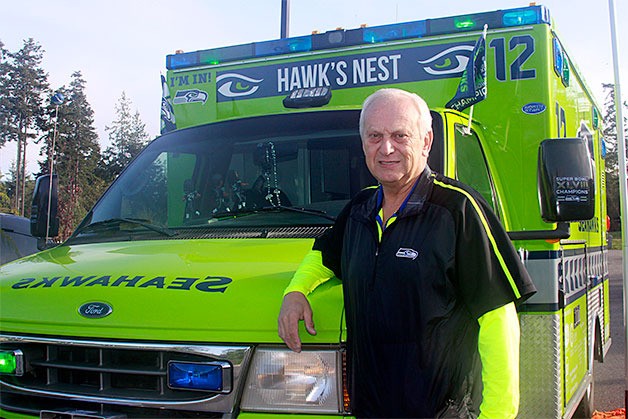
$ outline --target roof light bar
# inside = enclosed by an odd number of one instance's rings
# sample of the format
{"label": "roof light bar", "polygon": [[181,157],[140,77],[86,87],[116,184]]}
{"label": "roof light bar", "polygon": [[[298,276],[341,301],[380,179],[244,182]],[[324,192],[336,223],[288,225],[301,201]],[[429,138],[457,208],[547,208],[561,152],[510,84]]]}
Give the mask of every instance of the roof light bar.
{"label": "roof light bar", "polygon": [[308,35],[309,36],[305,36],[283,39],[261,42],[253,44],[256,56],[269,56],[289,53],[309,51],[312,49],[312,37]]}
{"label": "roof light bar", "polygon": [[376,43],[402,39],[411,38],[417,38],[425,36],[427,32],[425,21],[418,21],[414,22],[403,23],[392,25],[387,25],[363,28],[363,43]]}
{"label": "roof light bar", "polygon": [[470,17],[457,17],[459,18],[454,18],[454,25],[456,29],[472,29],[476,28],[476,22]]}
{"label": "roof light bar", "polygon": [[539,15],[540,9],[521,9],[504,13],[502,20],[504,26],[514,26],[527,25],[532,24],[539,23],[540,17]]}
{"label": "roof light bar", "polygon": [[489,29],[536,24],[551,24],[549,12],[544,6],[530,6],[528,7],[433,19],[347,30],[339,29],[323,33],[269,41],[171,55],[167,55],[166,68],[173,70],[205,65],[215,65],[223,63],[293,53],[344,47],[354,45],[369,44],[457,32],[477,31],[487,24]]}

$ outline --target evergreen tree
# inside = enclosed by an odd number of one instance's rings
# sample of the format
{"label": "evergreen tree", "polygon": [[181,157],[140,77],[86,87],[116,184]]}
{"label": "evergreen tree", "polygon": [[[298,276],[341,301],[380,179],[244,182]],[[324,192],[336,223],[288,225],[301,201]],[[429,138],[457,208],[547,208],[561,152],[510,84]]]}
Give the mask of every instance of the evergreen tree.
{"label": "evergreen tree", "polygon": [[[607,93],[604,104],[604,110],[603,121],[604,127],[603,131],[606,148],[605,168],[606,172],[607,211],[611,221],[611,230],[616,231],[620,230],[620,224],[621,220],[620,215],[619,178],[619,169],[616,116],[615,97],[615,93],[614,84],[603,84],[603,87]],[[624,101],[624,114],[628,116],[628,104]],[[624,116],[624,127],[628,130],[628,120]],[[625,137],[628,133],[626,129]],[[627,150],[623,150],[625,154]]]}
{"label": "evergreen tree", "polygon": [[8,140],[7,136],[8,116],[8,112],[7,107],[8,103],[4,92],[7,75],[8,67],[6,63],[6,60],[8,52],[4,47],[4,43],[0,39],[0,150],[5,145]]}
{"label": "evergreen tree", "polygon": [[94,127],[94,114],[85,94],[85,82],[80,72],[74,72],[72,76],[72,80],[68,88],[64,87],[56,91],[64,94],[65,102],[56,109],[55,105],[50,104],[46,113],[40,124],[47,134],[45,138],[47,147],[40,152],[45,155],[40,165],[42,173],[48,173],[50,169],[50,157],[51,137],[54,133],[54,121],[57,116],[57,137],[55,143],[54,173],[58,174],[59,184],[59,204],[60,236],[63,240],[68,237],[102,192],[104,188],[104,182],[95,175],[100,156],[100,148],[98,142],[98,136]]}
{"label": "evergreen tree", "polygon": [[[17,215],[17,211],[14,205],[14,199],[16,192],[14,179],[17,177],[16,171],[17,171],[15,162],[12,162],[8,172],[9,177],[5,179],[3,174],[0,174],[0,212],[13,214]],[[24,188],[25,192],[25,195],[29,200],[33,193],[35,182],[34,178],[29,175],[26,179]],[[23,216],[30,217],[31,207],[30,202],[27,202],[25,206],[25,211]]]}
{"label": "evergreen tree", "polygon": [[34,130],[36,126],[36,120],[43,111],[42,99],[48,88],[47,73],[40,67],[44,52],[39,44],[30,38],[24,42],[22,49],[15,53],[6,51],[2,44],[2,58],[0,64],[0,147],[10,141],[17,141],[15,188],[14,204],[18,214],[24,215],[25,211],[26,189],[26,151],[28,140],[36,137]]}
{"label": "evergreen tree", "polygon": [[5,213],[10,213],[12,209],[11,206],[11,201],[8,194],[7,187],[8,186],[6,181],[2,180],[2,176],[0,173],[0,212]]}
{"label": "evergreen tree", "polygon": [[130,162],[143,148],[146,144],[149,136],[146,130],[145,125],[140,116],[139,111],[131,112],[131,102],[123,91],[118,103],[115,108],[116,114],[116,118],[110,126],[106,126],[105,130],[107,131],[111,145],[103,152],[98,171],[99,176],[108,183],[112,182]]}
{"label": "evergreen tree", "polygon": [[[1,179],[0,188],[0,212],[6,213],[15,214],[15,208],[12,206],[15,183],[8,179],[4,179],[4,176],[0,174]],[[16,170],[14,162],[12,163],[8,173],[14,176]]]}

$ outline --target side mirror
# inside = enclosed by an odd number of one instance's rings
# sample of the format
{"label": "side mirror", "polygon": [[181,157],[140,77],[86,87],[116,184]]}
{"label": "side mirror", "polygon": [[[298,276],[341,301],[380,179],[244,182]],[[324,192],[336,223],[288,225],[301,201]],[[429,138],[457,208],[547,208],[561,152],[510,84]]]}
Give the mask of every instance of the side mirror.
{"label": "side mirror", "polygon": [[59,220],[57,215],[58,207],[58,180],[56,174],[52,176],[52,186],[50,181],[51,175],[44,175],[37,178],[32,201],[30,224],[31,235],[38,237],[54,237],[58,235],[59,229]]}
{"label": "side mirror", "polygon": [[548,222],[566,222],[588,220],[594,217],[595,203],[595,185],[593,161],[585,140],[580,138],[545,139],[539,146],[538,169],[538,187],[542,218]]}

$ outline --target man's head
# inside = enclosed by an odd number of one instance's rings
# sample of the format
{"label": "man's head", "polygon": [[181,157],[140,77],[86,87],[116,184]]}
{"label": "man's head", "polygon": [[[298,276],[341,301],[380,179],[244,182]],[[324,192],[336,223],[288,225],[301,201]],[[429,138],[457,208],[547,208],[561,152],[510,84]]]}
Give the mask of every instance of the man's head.
{"label": "man's head", "polygon": [[367,166],[374,177],[386,188],[401,189],[413,183],[424,170],[432,143],[433,135],[431,125],[431,116],[427,105],[424,100],[417,95],[398,89],[380,89],[365,100],[360,117],[360,133]]}

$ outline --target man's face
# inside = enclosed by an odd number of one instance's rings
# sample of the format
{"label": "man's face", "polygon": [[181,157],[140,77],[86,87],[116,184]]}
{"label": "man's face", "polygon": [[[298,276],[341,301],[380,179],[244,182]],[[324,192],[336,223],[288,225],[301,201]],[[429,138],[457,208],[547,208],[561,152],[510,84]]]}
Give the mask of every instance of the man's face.
{"label": "man's face", "polygon": [[421,136],[419,112],[409,98],[401,97],[384,97],[378,99],[369,106],[363,115],[364,121],[362,137],[362,144],[367,166],[372,174],[384,187],[401,188],[413,182],[424,171],[432,141],[431,131],[426,135]]}

